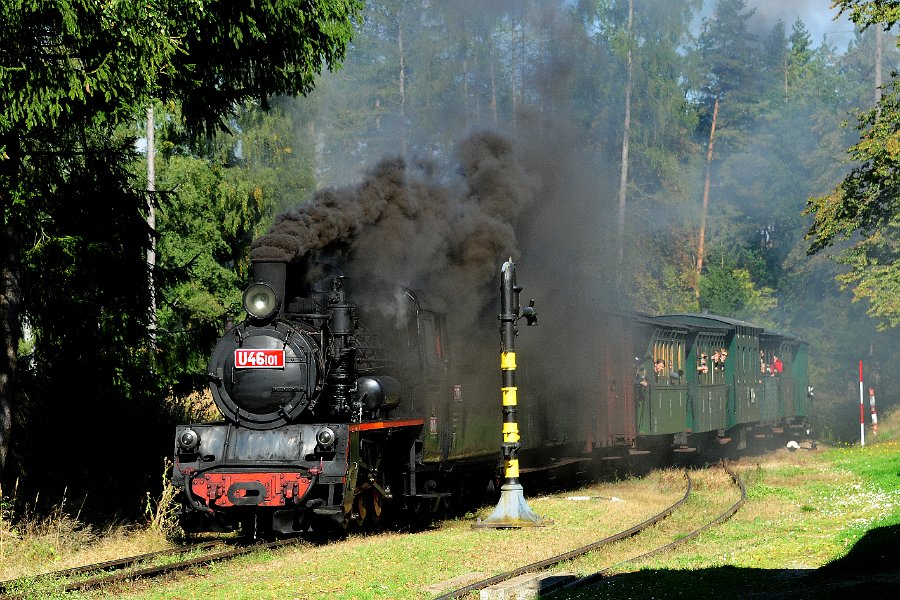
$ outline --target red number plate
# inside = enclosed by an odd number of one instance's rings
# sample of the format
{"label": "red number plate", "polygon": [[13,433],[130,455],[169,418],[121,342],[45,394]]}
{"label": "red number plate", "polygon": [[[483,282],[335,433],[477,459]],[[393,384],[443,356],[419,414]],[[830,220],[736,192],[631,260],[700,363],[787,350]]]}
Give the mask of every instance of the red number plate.
{"label": "red number plate", "polygon": [[276,368],[283,369],[285,365],[285,353],[283,349],[245,349],[241,348],[235,350],[234,362],[235,368]]}

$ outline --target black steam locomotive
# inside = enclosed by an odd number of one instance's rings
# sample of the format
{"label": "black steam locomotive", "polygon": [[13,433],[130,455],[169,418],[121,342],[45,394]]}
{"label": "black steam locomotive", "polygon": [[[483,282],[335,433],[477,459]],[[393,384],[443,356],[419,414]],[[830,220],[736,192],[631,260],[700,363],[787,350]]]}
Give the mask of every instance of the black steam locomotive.
{"label": "black steam locomotive", "polygon": [[[501,463],[499,352],[467,341],[450,363],[446,314],[429,309],[412,290],[394,290],[363,307],[350,302],[343,277],[331,277],[325,289],[309,290],[288,274],[288,263],[255,261],[252,285],[243,293],[247,320],[224,334],[212,353],[208,371],[212,395],[225,421],[178,426],[176,433],[173,481],[182,498],[182,525],[186,531],[242,529],[260,533],[376,525],[397,508],[426,519],[463,497],[484,492],[498,476]],[[519,455],[522,475],[550,469],[563,478],[604,465],[688,455],[742,450],[757,440],[807,437],[813,403],[807,377],[807,345],[795,336],[771,332],[741,321],[707,315],[631,316],[611,315],[602,319],[604,331],[582,328],[568,344],[594,348],[586,368],[573,369],[565,389],[557,385],[538,391],[533,385],[524,405]],[[525,382],[551,381],[551,374],[528,371],[529,365],[552,365],[525,357]]]}
{"label": "black steam locomotive", "polygon": [[[427,309],[416,294],[406,289],[392,299],[393,315],[374,319],[385,325],[377,333],[361,327],[357,306],[349,302],[342,277],[330,278],[332,288],[296,298],[287,284],[286,263],[254,261],[254,282],[242,296],[248,319],[222,336],[210,357],[209,376],[212,395],[225,421],[179,426],[176,431],[174,482],[183,500],[182,524],[186,531],[244,529],[261,533],[271,531],[282,533],[380,522],[387,508],[403,508],[426,516],[438,511],[468,486],[486,486],[497,466],[497,437],[455,435],[461,420],[452,408],[463,406],[463,389],[450,383],[444,315]],[[497,408],[491,403],[489,413],[496,416]],[[450,431],[443,425],[456,420]],[[446,482],[455,480],[455,490]]]}

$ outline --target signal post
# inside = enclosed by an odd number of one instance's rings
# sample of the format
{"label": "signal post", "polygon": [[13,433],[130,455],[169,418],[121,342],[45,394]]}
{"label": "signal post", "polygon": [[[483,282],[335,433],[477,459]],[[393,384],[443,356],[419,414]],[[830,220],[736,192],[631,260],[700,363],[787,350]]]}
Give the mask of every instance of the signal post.
{"label": "signal post", "polygon": [[517,417],[517,389],[515,381],[516,360],[515,347],[518,319],[525,318],[527,325],[535,325],[537,317],[533,299],[528,307],[521,309],[518,296],[522,289],[516,285],[515,266],[511,259],[502,265],[500,294],[501,300],[500,328],[501,340],[501,361],[502,387],[503,441],[501,448],[504,464],[504,480],[498,505],[484,521],[479,520],[473,527],[510,528],[545,525],[544,520],[532,511],[525,500],[519,477],[518,451],[520,447],[520,440]]}

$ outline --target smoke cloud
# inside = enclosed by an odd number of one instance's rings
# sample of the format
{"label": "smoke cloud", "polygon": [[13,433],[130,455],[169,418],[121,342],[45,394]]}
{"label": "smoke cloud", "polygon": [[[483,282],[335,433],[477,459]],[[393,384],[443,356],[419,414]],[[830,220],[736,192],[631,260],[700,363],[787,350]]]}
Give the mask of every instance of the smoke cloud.
{"label": "smoke cloud", "polygon": [[538,180],[523,169],[522,158],[509,139],[493,132],[478,132],[461,141],[455,149],[456,165],[442,167],[432,161],[412,161],[399,157],[384,159],[368,172],[361,183],[351,186],[322,190],[309,201],[280,216],[268,234],[257,239],[252,246],[252,259],[275,259],[304,264],[310,281],[322,273],[317,266],[326,261],[350,277],[355,291],[383,282],[426,291],[442,311],[452,302],[456,313],[476,314],[481,311],[495,283],[498,257],[520,255],[514,224],[535,199]]}

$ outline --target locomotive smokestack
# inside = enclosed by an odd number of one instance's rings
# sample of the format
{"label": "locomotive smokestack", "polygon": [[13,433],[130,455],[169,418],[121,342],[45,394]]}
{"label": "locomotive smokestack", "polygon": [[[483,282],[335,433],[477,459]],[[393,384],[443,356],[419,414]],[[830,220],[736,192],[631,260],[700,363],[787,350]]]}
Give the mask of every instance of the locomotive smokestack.
{"label": "locomotive smokestack", "polygon": [[276,294],[279,301],[279,305],[278,314],[280,315],[284,313],[286,286],[286,261],[272,260],[253,260],[251,266],[252,278],[254,283],[264,283],[270,287]]}

